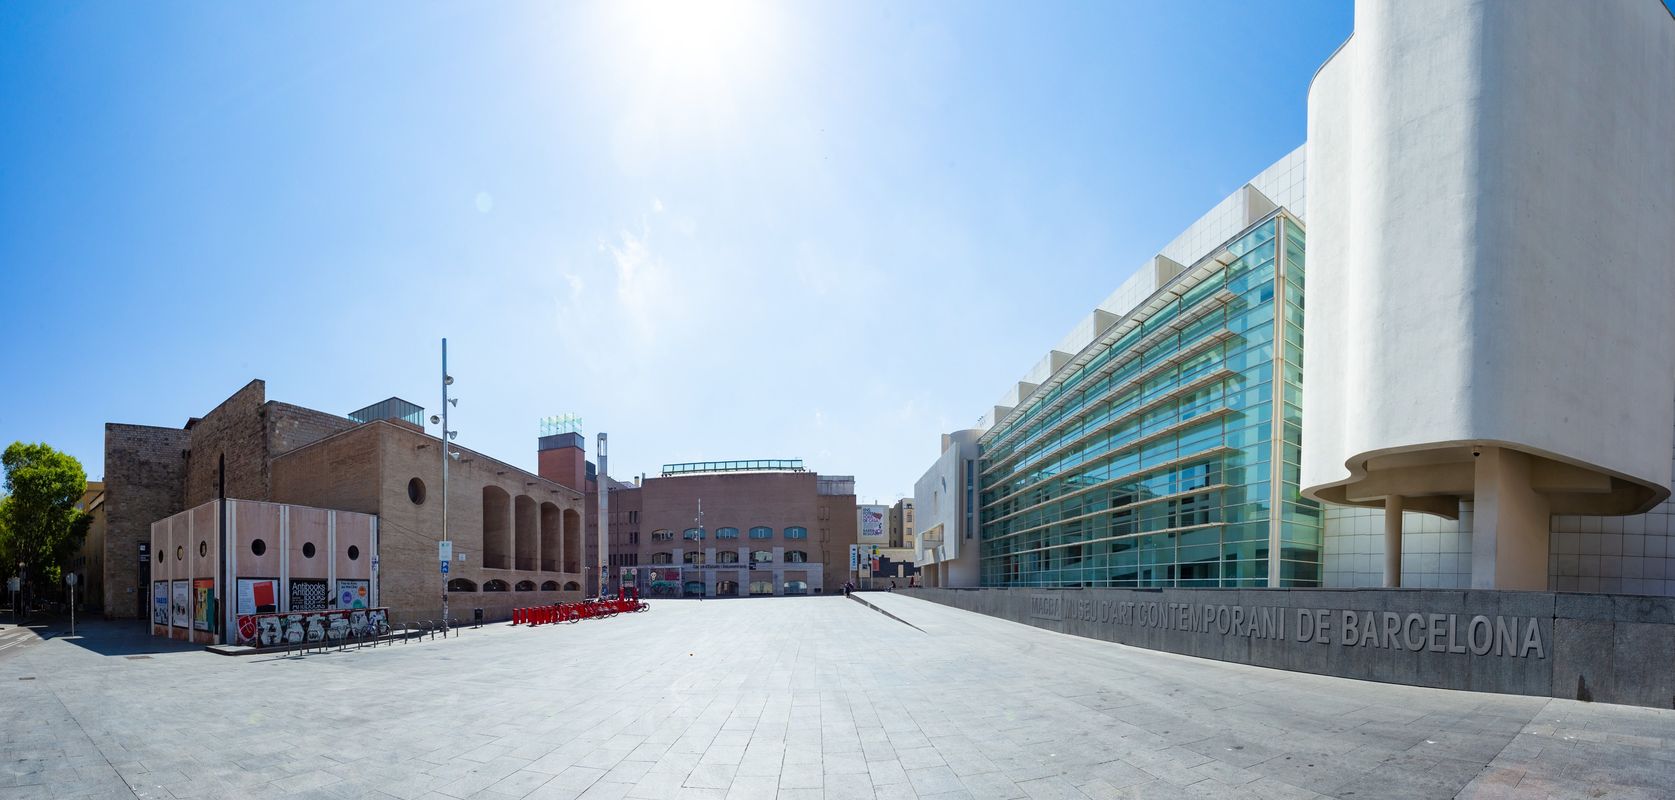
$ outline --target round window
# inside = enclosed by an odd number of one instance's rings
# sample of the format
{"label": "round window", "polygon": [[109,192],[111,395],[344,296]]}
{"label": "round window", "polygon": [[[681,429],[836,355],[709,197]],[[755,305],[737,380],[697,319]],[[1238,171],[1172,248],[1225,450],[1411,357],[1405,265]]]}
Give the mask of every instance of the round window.
{"label": "round window", "polygon": [[421,504],[425,501],[426,495],[426,488],[424,483],[419,478],[415,477],[409,480],[407,488],[409,497],[412,503],[416,504]]}
{"label": "round window", "polygon": [[305,558],[310,558],[314,557],[316,550],[314,544],[310,542],[311,543],[305,543],[302,548],[302,552]]}
{"label": "round window", "polygon": [[176,553],[177,561],[183,560],[184,556],[184,546],[177,546]]}
{"label": "round window", "polygon": [[200,557],[204,557],[207,556],[208,549],[207,545],[207,541],[200,541],[200,544],[198,550]]}
{"label": "round window", "polygon": [[256,556],[260,556],[264,555],[266,548],[265,541],[261,539],[254,539],[251,544],[251,552]]}
{"label": "round window", "polygon": [[360,552],[357,546],[352,545],[348,547],[347,552],[348,557],[351,561],[358,560]]}

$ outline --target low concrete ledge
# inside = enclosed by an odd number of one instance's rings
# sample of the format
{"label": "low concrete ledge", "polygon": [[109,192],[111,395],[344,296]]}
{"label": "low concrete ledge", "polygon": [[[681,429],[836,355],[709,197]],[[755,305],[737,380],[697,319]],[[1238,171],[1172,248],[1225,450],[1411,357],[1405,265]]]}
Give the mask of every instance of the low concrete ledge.
{"label": "low concrete ledge", "polygon": [[1049,630],[1184,655],[1333,676],[1428,687],[1554,697],[1667,708],[1675,703],[1675,602],[1675,598],[1509,591],[1414,589],[1071,589],[1015,588],[959,589],[918,588],[901,590],[911,596]]}

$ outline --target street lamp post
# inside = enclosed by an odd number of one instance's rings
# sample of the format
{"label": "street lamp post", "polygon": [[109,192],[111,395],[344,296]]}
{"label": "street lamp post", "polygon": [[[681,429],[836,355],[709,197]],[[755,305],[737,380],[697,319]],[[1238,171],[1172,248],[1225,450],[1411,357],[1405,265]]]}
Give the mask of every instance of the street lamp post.
{"label": "street lamp post", "polygon": [[443,624],[446,631],[449,621],[448,564],[452,555],[452,544],[448,532],[449,462],[458,458],[457,452],[453,451],[449,443],[458,435],[448,427],[448,414],[450,405],[457,405],[457,398],[449,399],[449,388],[453,382],[447,368],[447,339],[442,338],[442,406],[440,416],[432,415],[431,422],[441,426],[442,496],[442,512],[441,539],[438,552],[442,583]]}

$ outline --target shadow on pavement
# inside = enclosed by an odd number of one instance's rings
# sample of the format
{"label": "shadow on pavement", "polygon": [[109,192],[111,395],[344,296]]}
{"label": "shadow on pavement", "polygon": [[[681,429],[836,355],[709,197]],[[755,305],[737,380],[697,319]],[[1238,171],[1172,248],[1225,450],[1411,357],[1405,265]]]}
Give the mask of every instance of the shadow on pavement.
{"label": "shadow on pavement", "polygon": [[151,636],[147,622],[128,620],[76,620],[76,636],[69,635],[69,625],[66,619],[53,622],[54,638],[104,656],[123,656],[202,651],[203,645]]}

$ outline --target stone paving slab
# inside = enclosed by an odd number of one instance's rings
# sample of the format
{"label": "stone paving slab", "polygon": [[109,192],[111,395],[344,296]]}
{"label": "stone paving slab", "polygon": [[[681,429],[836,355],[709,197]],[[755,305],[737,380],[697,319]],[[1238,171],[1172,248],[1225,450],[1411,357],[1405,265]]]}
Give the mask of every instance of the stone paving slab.
{"label": "stone paving slab", "polygon": [[53,638],[0,662],[0,799],[33,797],[611,798],[948,798],[1669,797],[1675,790],[1675,712],[1376,684],[1205,661],[1055,634],[896,595],[866,596],[902,622],[841,597],[654,602],[651,612],[539,629],[489,626],[452,639],[285,659],[265,656],[231,659],[148,639],[137,627],[92,621],[78,639]]}

